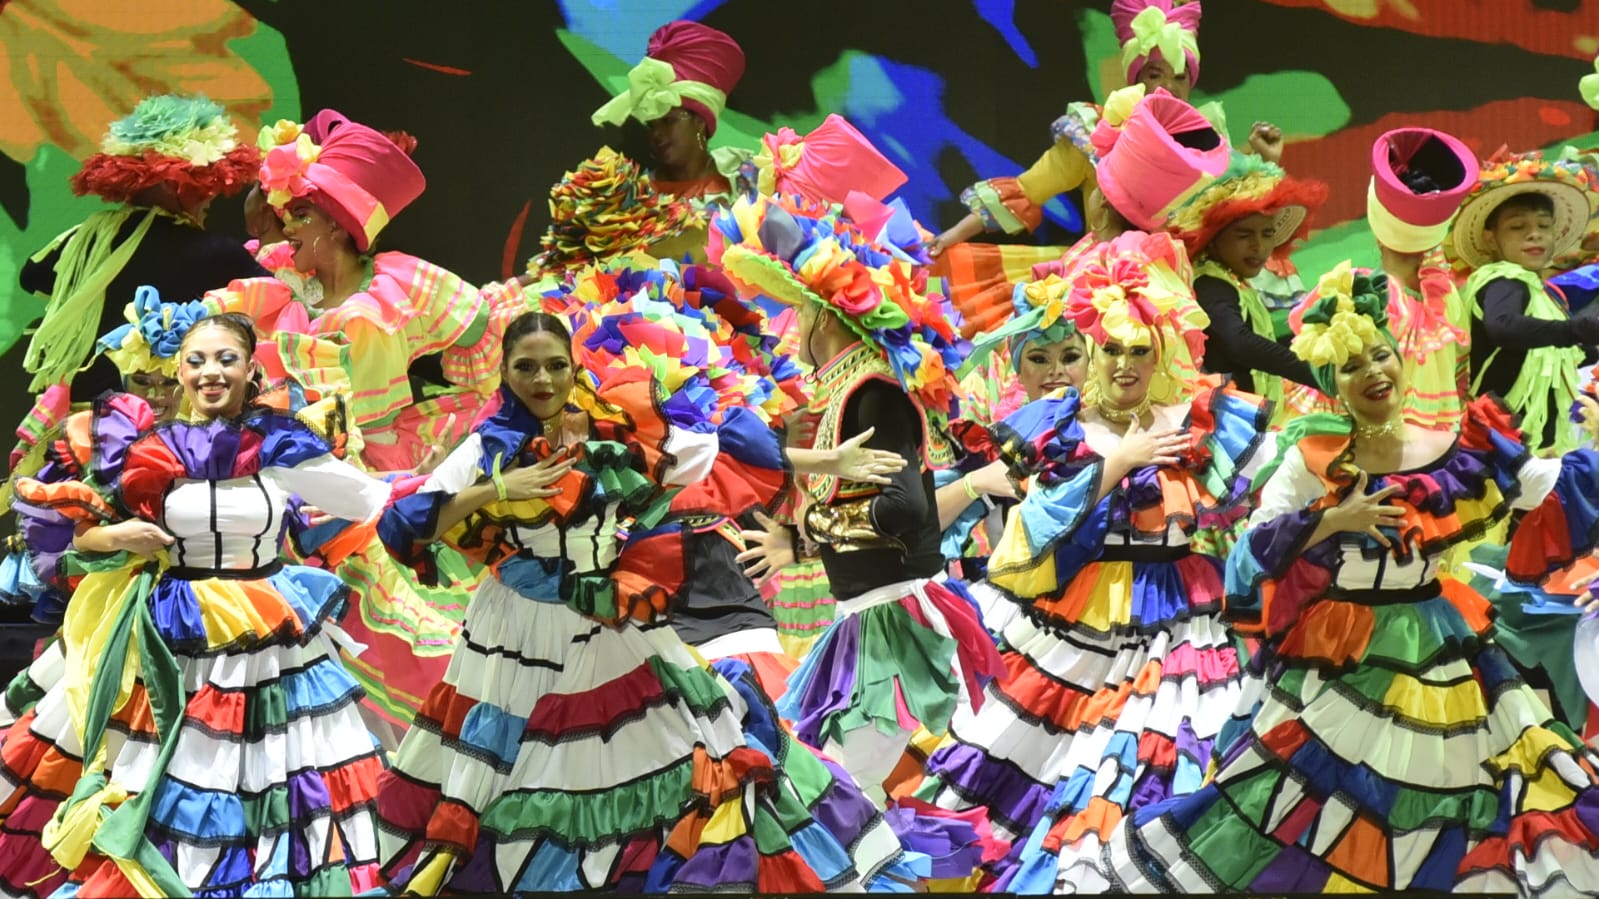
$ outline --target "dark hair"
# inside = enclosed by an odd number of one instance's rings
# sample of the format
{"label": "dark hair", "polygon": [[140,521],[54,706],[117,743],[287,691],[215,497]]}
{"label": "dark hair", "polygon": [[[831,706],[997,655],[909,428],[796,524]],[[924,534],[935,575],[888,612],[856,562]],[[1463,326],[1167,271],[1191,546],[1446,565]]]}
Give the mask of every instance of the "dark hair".
{"label": "dark hair", "polygon": [[1484,228],[1490,230],[1496,228],[1501,214],[1513,211],[1528,211],[1553,215],[1555,211],[1554,201],[1549,195],[1539,192],[1528,192],[1509,197],[1492,210],[1484,220]]}
{"label": "dark hair", "polygon": [[257,342],[253,320],[245,314],[234,312],[223,312],[208,315],[195,322],[185,334],[182,342],[186,343],[190,335],[206,326],[220,328],[229,332],[238,338],[245,347],[247,355],[254,356]]}
{"label": "dark hair", "polygon": [[521,314],[506,326],[502,341],[502,352],[507,360],[516,344],[529,335],[540,333],[548,333],[554,335],[567,347],[569,354],[572,339],[569,328],[560,317],[540,311],[529,311]]}

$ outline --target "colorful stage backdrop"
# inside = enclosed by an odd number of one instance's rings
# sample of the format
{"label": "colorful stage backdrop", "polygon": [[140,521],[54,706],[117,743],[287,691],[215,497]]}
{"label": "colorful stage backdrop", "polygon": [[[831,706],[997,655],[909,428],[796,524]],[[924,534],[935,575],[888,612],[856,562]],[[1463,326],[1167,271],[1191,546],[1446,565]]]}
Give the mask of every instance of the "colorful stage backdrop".
{"label": "colorful stage backdrop", "polygon": [[[1048,146],[1048,126],[1069,101],[1102,97],[1121,83],[1107,0],[883,0],[801,12],[758,0],[511,0],[457,4],[403,0],[0,0],[0,205],[0,342],[9,383],[17,385],[24,334],[43,302],[16,289],[16,270],[25,257],[95,207],[69,193],[66,181],[111,121],[153,91],[205,92],[250,126],[331,106],[379,128],[408,130],[420,140],[416,156],[433,187],[385,233],[384,243],[438,262],[477,282],[507,276],[538,248],[549,185],[605,142],[632,151],[642,142],[639,129],[596,129],[588,118],[641,55],[650,31],[673,18],[699,19],[733,34],[747,50],[749,67],[713,142],[753,145],[762,132],[786,125],[804,133],[831,110],[845,114],[911,176],[903,194],[918,217],[935,232],[959,218],[958,190],[978,177],[1016,173]],[[1311,274],[1348,255],[1368,265],[1375,257],[1363,219],[1368,148],[1377,133],[1404,123],[1447,128],[1485,155],[1506,142],[1518,149],[1595,140],[1595,116],[1576,89],[1599,49],[1599,0],[1208,0],[1202,25],[1203,75],[1196,100],[1223,99],[1236,145],[1256,120],[1275,121],[1287,134],[1286,168],[1333,184],[1333,198],[1297,261]],[[1055,203],[1041,242],[1060,243],[1080,228],[1074,198]],[[0,403],[0,421],[15,421],[27,406],[15,388]],[[239,230],[237,202],[213,210],[216,226]]]}

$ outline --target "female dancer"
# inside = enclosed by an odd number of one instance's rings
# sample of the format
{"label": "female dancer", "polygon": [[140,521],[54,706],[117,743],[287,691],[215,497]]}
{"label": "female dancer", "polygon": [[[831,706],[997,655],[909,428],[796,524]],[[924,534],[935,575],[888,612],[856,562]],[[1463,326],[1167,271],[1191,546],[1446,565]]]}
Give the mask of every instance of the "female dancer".
{"label": "female dancer", "polygon": [[[979,582],[986,572],[987,554],[980,549],[991,545],[1003,528],[1003,507],[994,505],[994,500],[1015,500],[1017,495],[1009,477],[1009,468],[986,435],[986,425],[998,422],[1016,409],[991,411],[979,404],[960,426],[951,429],[969,435],[973,426],[982,427],[981,436],[968,442],[969,457],[959,467],[934,474],[940,484],[936,495],[946,558],[959,560],[983,611],[984,625],[993,633],[1002,631],[1016,606]],[[1015,388],[1025,405],[1068,387],[1083,388],[1087,367],[1087,348],[1083,337],[1069,320],[1062,317],[1059,304],[1050,305],[1045,281],[1018,285],[1013,294],[1014,316],[1002,325],[978,336],[960,372],[978,371],[997,350],[1010,362],[1003,381],[992,386],[1003,392]],[[974,556],[966,549],[974,544],[981,554]],[[972,383],[968,375],[962,386]]]}
{"label": "female dancer", "polygon": [[[9,553],[0,565],[0,595],[8,602],[32,603],[34,620],[58,627],[70,590],[60,564],[74,537],[74,522],[68,517],[39,505],[35,500],[47,500],[55,491],[80,489],[47,485],[95,478],[103,466],[90,461],[96,453],[117,452],[109,445],[96,445],[93,438],[105,428],[114,433],[118,426],[100,421],[126,415],[128,399],[98,401],[89,408],[74,412],[67,385],[58,385],[43,392],[17,431],[21,439],[11,455],[11,475],[5,489],[4,506],[11,507],[16,482],[28,477],[30,493],[18,498],[19,532],[7,542]],[[164,303],[154,287],[142,286],[124,312],[128,322],[101,337],[95,347],[120,371],[124,391],[143,400],[157,425],[175,419],[183,405],[183,390],[178,378],[178,351],[189,328],[207,314],[202,303]],[[112,484],[91,480],[95,487],[108,496]]]}
{"label": "female dancer", "polygon": [[[668,358],[661,379],[633,359],[608,371],[584,373],[575,366],[570,333],[559,317],[529,311],[506,327],[501,408],[384,518],[384,539],[402,558],[417,559],[438,536],[485,560],[494,572],[477,590],[444,681],[431,692],[384,779],[380,800],[385,878],[408,890],[580,890],[618,887],[813,891],[867,881],[896,859],[899,847],[863,798],[838,791],[813,799],[774,771],[769,756],[745,744],[740,702],[665,624],[667,608],[688,574],[680,519],[691,511],[672,499],[711,474],[721,453],[732,454],[749,470],[782,473],[781,451],[768,427],[736,408],[712,426],[715,397],[702,376]],[[771,503],[783,478],[755,478],[755,503]],[[701,512],[738,513],[709,490],[700,490]]]}
{"label": "female dancer", "polygon": [[685,19],[664,24],[650,36],[644,59],[629,73],[627,89],[593,113],[593,124],[621,124],[631,117],[646,125],[655,159],[653,174],[657,190],[681,199],[722,198],[730,196],[740,168],[752,157],[752,151],[707,149],[729,96],[745,72],[745,56],[735,39],[712,27]]}
{"label": "female dancer", "polygon": [[[77,896],[151,896],[255,891],[339,895],[376,886],[375,795],[382,761],[354,706],[362,690],[339,664],[323,628],[343,605],[347,590],[332,573],[280,563],[282,526],[290,495],[315,495],[330,514],[373,521],[389,499],[389,488],[334,457],[326,441],[300,420],[264,405],[252,372],[253,332],[249,321],[223,314],[195,322],[182,340],[178,376],[194,420],[156,424],[147,406],[128,396],[110,400],[121,416],[102,418],[94,472],[134,517],[81,531],[73,544],[87,573],[76,585],[61,633],[63,678],[9,728],[4,739],[9,879],[45,893],[71,875]],[[59,493],[49,505],[94,526],[114,518],[110,504],[85,482],[80,491]]]}
{"label": "female dancer", "polygon": [[[398,251],[375,252],[381,230],[424,190],[425,179],[408,154],[406,135],[382,133],[325,109],[302,127],[285,121],[264,130],[261,184],[271,205],[282,213],[294,271],[313,274],[321,293],[299,293],[293,279],[261,278],[236,281],[205,296],[214,309],[250,314],[264,342],[260,360],[272,377],[289,376],[320,392],[348,391],[353,422],[361,437],[361,459],[375,472],[408,472],[434,464],[492,404],[500,372],[500,329],[527,301],[517,280],[478,289],[439,266]],[[339,573],[358,592],[358,614],[349,621],[350,634],[370,650],[348,664],[367,690],[371,707],[397,727],[408,722],[428,690],[441,679],[463,613],[462,597],[482,576],[456,553],[439,554],[443,589],[426,590],[375,541],[347,558]],[[307,306],[307,298],[320,296],[319,306]]]}
{"label": "female dancer", "polygon": [[1533,583],[1591,549],[1599,533],[1599,453],[1581,449],[1556,459],[1535,458],[1501,404],[1490,398],[1472,404],[1459,434],[1428,430],[1403,421],[1404,369],[1384,321],[1387,298],[1382,280],[1354,276],[1346,263],[1322,279],[1293,347],[1347,414],[1304,417],[1284,434],[1285,448],[1227,568],[1228,613],[1266,639],[1270,663],[1263,700],[1244,734],[1224,751],[1212,781],[1194,794],[1144,808],[1125,820],[1103,854],[1116,886],[1135,891],[1353,892],[1362,891],[1516,892],[1524,896],[1590,894],[1599,889],[1598,831],[1593,812],[1599,793],[1594,757],[1521,680],[1493,639],[1489,602],[1439,570],[1444,554],[1518,510],[1526,513],[1511,541],[1509,575]]}
{"label": "female dancer", "polygon": [[1210,746],[1240,696],[1240,666],[1236,645],[1221,623],[1221,561],[1193,551],[1191,534],[1228,515],[1244,500],[1269,410],[1258,398],[1211,386],[1192,396],[1171,363],[1179,343],[1198,360],[1205,317],[1194,302],[1182,248],[1165,236],[1129,232],[1087,254],[1062,277],[1050,278],[1035,288],[1088,338],[1093,348],[1085,387],[1025,407],[996,430],[1002,443],[1032,481],[989,562],[989,583],[1021,607],[1004,631],[1006,674],[988,688],[987,701],[975,714],[962,709],[952,727],[955,740],[932,755],[919,795],[946,808],[986,807],[998,835],[1016,838],[1008,858],[993,866],[994,889],[1031,893],[1052,892],[1060,882],[1091,891],[1096,880],[1099,844],[1126,811],[1198,787]]}

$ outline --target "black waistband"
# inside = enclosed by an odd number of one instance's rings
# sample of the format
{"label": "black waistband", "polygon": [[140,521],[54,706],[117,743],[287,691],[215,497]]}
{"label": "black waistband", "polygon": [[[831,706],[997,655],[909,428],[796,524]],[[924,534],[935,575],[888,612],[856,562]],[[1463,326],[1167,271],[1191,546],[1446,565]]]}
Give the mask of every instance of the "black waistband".
{"label": "black waistband", "polygon": [[1437,579],[1427,583],[1408,588],[1390,589],[1346,590],[1334,587],[1329,589],[1327,596],[1329,600],[1349,602],[1365,605],[1381,605],[1416,602],[1427,600],[1440,596],[1442,592],[1441,584]]}
{"label": "black waistband", "polygon": [[1119,544],[1105,544],[1098,560],[1103,562],[1155,563],[1174,562],[1191,555],[1191,548],[1187,545]]}
{"label": "black waistband", "polygon": [[255,580],[267,578],[281,571],[283,565],[281,561],[276,560],[267,565],[249,569],[226,569],[177,566],[166,569],[165,576],[186,580],[227,579],[242,580]]}

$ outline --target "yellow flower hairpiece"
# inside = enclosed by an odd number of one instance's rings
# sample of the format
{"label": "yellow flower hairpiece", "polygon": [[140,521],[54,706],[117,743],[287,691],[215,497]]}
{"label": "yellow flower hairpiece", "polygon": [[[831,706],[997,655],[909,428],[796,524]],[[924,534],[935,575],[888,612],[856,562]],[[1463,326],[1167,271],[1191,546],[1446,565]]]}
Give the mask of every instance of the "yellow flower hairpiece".
{"label": "yellow flower hairpiece", "polygon": [[1378,323],[1357,305],[1354,295],[1355,284],[1352,264],[1346,260],[1320,278],[1314,293],[1316,299],[1304,316],[1304,322],[1290,349],[1300,358],[1315,368],[1340,365],[1352,356],[1383,340]]}

